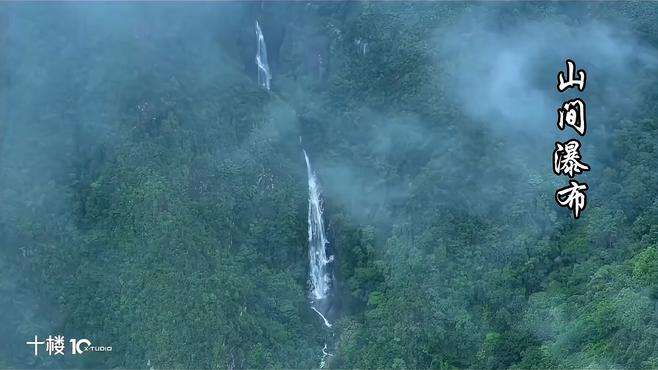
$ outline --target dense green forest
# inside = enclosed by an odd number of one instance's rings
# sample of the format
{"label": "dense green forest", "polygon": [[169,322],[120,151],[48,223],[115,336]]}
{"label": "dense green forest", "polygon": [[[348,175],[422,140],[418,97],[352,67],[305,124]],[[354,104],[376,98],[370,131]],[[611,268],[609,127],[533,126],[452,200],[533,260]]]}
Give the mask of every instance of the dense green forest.
{"label": "dense green forest", "polygon": [[[658,3],[534,2],[245,2],[154,3],[4,2],[0,4],[0,368],[317,368],[327,343],[326,368],[658,368]],[[556,108],[577,95],[587,102],[588,134],[582,138],[583,156],[592,170],[578,177],[589,184],[587,207],[578,221],[555,203],[554,192],[567,182],[550,171],[554,141],[576,136],[556,128]],[[308,202],[307,174],[302,149],[308,151],[321,185],[335,278],[333,325],[329,330],[309,307]],[[26,341],[62,334],[67,338],[86,338],[113,351],[61,356],[35,353]],[[588,73],[586,90],[556,91],[556,76],[569,57]],[[262,27],[272,78],[269,92],[257,84],[255,21]]]}

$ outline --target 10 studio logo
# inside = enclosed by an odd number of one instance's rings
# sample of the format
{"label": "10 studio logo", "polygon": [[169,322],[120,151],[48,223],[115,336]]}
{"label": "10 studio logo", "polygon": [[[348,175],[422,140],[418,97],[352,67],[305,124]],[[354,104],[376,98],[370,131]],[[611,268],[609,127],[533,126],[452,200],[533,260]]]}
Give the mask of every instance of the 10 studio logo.
{"label": "10 studio logo", "polygon": [[77,339],[73,338],[68,341],[72,344],[71,345],[72,354],[81,354],[88,351],[95,352],[108,352],[112,351],[112,346],[93,346],[89,339]]}
{"label": "10 studio logo", "polygon": [[[39,341],[38,336],[35,335],[33,341],[27,341],[26,344],[34,347],[34,356],[38,356],[40,346],[45,344],[45,350],[49,356],[58,355],[64,355],[66,352],[66,342],[64,336],[60,335],[54,336],[50,335],[42,341]],[[72,338],[67,341],[70,343],[70,353],[73,355],[78,355],[87,352],[112,352],[112,346],[93,346],[91,340],[85,338],[81,339]]]}

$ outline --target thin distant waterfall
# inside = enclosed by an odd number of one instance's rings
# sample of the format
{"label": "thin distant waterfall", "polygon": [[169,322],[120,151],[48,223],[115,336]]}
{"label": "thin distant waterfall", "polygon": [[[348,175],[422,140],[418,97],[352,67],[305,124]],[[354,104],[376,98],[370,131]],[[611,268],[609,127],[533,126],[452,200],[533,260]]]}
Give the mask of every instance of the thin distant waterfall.
{"label": "thin distant waterfall", "polygon": [[[323,211],[320,190],[317,178],[311,166],[307,153],[304,150],[304,155],[307,167],[309,194],[308,221],[308,231],[309,253],[311,292],[312,303],[324,300],[328,295],[331,285],[331,276],[328,268],[328,264],[333,261],[333,256],[327,256],[326,248],[328,244],[323,219]],[[320,311],[314,307],[312,307],[323,319],[326,326],[331,327],[331,325]]]}
{"label": "thin distant waterfall", "polygon": [[256,62],[258,70],[258,82],[261,87],[269,91],[270,87],[271,74],[269,69],[267,53],[265,41],[262,31],[257,20],[255,24],[257,39],[257,47]]}

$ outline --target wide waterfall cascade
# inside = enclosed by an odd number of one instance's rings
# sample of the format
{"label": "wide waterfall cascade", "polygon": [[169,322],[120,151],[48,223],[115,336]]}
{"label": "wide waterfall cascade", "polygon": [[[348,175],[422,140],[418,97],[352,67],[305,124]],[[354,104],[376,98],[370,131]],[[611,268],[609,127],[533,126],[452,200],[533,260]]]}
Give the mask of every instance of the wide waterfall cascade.
{"label": "wide waterfall cascade", "polygon": [[255,24],[257,39],[257,47],[256,62],[258,70],[258,82],[261,87],[269,91],[270,89],[270,85],[271,75],[269,67],[266,46],[264,36],[257,20]]}
{"label": "wide waterfall cascade", "polygon": [[333,261],[333,256],[327,256],[326,249],[328,242],[325,231],[321,196],[319,184],[316,175],[312,169],[307,153],[304,151],[307,168],[309,192],[308,223],[309,260],[310,266],[311,298],[315,301],[319,301],[325,299],[329,293],[331,282],[331,278],[328,268],[328,264]]}

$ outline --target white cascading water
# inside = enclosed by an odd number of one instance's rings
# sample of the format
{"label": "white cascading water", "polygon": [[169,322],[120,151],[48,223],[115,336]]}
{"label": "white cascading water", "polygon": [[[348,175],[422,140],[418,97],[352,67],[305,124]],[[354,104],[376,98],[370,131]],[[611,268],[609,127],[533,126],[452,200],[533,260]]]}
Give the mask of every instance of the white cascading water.
{"label": "white cascading water", "polygon": [[322,319],[326,327],[330,328],[332,327],[332,325],[320,311],[313,306],[311,306],[312,310],[316,312]]}
{"label": "white cascading water", "polygon": [[[331,287],[332,280],[328,264],[333,261],[333,256],[327,256],[327,249],[328,241],[326,236],[323,218],[323,209],[320,189],[317,177],[312,168],[306,150],[303,151],[307,168],[309,192],[308,225],[309,258],[310,268],[309,274],[311,285],[310,297],[311,299],[311,309],[319,315],[327,328],[331,328],[332,324],[327,319],[320,309],[315,307],[316,304],[323,304],[327,307],[327,301]],[[325,343],[320,361],[320,368],[325,368],[327,357],[334,356],[327,351],[327,344]]]}
{"label": "white cascading water", "polygon": [[[331,278],[328,268],[328,264],[333,261],[333,256],[327,257],[326,248],[328,241],[325,232],[324,223],[322,215],[323,211],[319,185],[315,174],[312,169],[307,153],[304,151],[307,168],[309,191],[308,226],[309,256],[310,268],[311,293],[311,297],[314,302],[320,301],[326,298],[329,292],[331,283]],[[317,309],[312,308],[321,315],[326,324],[329,323]]]}
{"label": "white cascading water", "polygon": [[320,368],[324,368],[326,364],[326,358],[334,356],[334,355],[328,352],[327,351],[327,345],[325,344],[322,350],[322,356],[320,362]]}
{"label": "white cascading water", "polygon": [[261,87],[269,91],[270,87],[271,74],[269,69],[267,53],[265,41],[262,31],[257,20],[255,24],[257,39],[257,47],[256,62],[258,70],[258,82]]}

